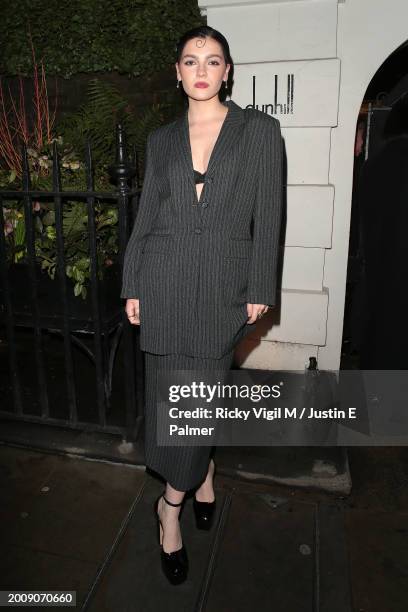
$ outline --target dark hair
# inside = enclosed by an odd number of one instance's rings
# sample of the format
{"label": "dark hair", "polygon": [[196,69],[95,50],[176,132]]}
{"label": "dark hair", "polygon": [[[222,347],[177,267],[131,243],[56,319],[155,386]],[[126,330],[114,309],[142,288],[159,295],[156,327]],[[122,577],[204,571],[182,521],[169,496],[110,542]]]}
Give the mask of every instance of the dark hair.
{"label": "dark hair", "polygon": [[[191,29],[185,32],[180,38],[176,44],[176,61],[179,62],[181,58],[185,44],[190,40],[197,37],[206,37],[214,39],[221,45],[223,52],[225,63],[231,65],[228,75],[228,82],[232,76],[233,62],[231,56],[228,42],[221,32],[207,25],[203,25]],[[229,84],[227,81],[228,88],[229,90]]]}

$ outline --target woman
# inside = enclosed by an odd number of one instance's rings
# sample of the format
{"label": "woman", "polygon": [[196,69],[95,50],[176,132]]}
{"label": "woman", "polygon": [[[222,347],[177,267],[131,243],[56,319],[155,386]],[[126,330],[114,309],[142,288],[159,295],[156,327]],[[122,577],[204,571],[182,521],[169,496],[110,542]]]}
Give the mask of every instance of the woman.
{"label": "woman", "polygon": [[145,438],[146,465],[166,478],[166,489],[156,502],[163,571],[172,583],[182,582],[187,577],[188,561],[180,530],[179,513],[186,491],[196,489],[193,504],[198,527],[209,528],[215,507],[213,480],[215,465],[210,456],[211,446],[158,446],[156,438],[157,374],[159,370],[229,370],[232,364],[234,347],[250,331],[253,323],[275,304],[277,261],[282,199],[282,142],[278,120],[255,109],[243,109],[231,100],[222,103],[219,96],[226,88],[232,62],[227,41],[221,33],[205,25],[188,31],[177,43],[177,88],[181,83],[188,100],[188,107],[180,118],[151,132],[147,139],[145,177],[136,220],[125,254],[121,297],[127,298],[126,311],[131,324],[140,325],[140,345],[145,354],[146,379]]}

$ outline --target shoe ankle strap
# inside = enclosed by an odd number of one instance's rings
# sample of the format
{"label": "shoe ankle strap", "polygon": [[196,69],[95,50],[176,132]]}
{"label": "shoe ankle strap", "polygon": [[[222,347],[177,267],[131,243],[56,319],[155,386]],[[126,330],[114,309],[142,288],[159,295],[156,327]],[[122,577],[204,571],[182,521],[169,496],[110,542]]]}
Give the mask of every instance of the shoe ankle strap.
{"label": "shoe ankle strap", "polygon": [[179,503],[175,503],[171,502],[170,501],[166,499],[165,495],[163,494],[162,496],[166,503],[172,506],[177,507],[182,505],[183,501]]}

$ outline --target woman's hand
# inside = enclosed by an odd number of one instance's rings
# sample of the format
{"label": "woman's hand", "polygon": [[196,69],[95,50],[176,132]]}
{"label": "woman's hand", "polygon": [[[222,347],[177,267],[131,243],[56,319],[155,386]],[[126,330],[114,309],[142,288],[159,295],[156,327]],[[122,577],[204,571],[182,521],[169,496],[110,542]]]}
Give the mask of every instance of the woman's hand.
{"label": "woman's hand", "polygon": [[125,308],[129,322],[134,325],[140,325],[140,312],[139,299],[135,299],[131,298],[132,299],[127,299]]}
{"label": "woman's hand", "polygon": [[268,310],[270,308],[266,305],[262,304],[255,304],[247,303],[247,307],[248,319],[247,324],[254,324],[257,319],[262,317]]}

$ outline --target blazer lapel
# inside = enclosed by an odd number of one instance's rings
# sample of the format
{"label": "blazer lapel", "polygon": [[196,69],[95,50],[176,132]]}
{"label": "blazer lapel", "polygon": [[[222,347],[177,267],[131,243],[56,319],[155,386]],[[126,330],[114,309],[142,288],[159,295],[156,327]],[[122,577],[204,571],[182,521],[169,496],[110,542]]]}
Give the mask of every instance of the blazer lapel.
{"label": "blazer lapel", "polygon": [[243,109],[230,99],[224,103],[229,107],[229,111],[226,116],[220,132],[212,152],[207,169],[208,175],[211,175],[214,171],[217,165],[240,136],[242,127],[244,123],[244,114]]}
{"label": "blazer lapel", "polygon": [[[210,157],[207,170],[207,176],[210,176],[215,170],[220,161],[236,141],[240,135],[244,122],[244,110],[232,100],[228,100],[223,103],[229,108],[228,112],[225,118]],[[175,123],[175,142],[177,150],[180,154],[180,158],[187,175],[196,193],[193,169],[193,164],[189,134],[188,117],[188,107]]]}

